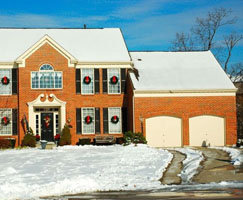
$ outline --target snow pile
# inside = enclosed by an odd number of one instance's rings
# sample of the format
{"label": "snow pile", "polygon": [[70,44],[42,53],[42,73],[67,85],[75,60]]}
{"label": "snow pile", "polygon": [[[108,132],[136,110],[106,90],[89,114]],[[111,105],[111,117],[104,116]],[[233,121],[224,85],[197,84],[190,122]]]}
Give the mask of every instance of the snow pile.
{"label": "snow pile", "polygon": [[0,199],[27,199],[45,196],[68,194],[97,191],[120,190],[152,189],[161,187],[159,180],[162,174],[172,159],[172,154],[165,150],[151,148],[146,145],[139,145],[135,147],[132,145],[124,147],[119,145],[113,146],[85,146],[81,147],[73,146],[60,147],[53,150],[30,149],[18,150],[12,150],[0,151]]}
{"label": "snow pile", "polygon": [[175,150],[180,152],[186,155],[186,159],[183,162],[183,168],[180,175],[179,173],[179,175],[181,178],[183,183],[187,183],[191,181],[192,178],[197,172],[198,167],[199,169],[200,163],[204,158],[202,152],[195,150],[187,148],[176,148]]}
{"label": "snow pile", "polygon": [[213,147],[211,148],[220,149],[227,152],[227,154],[228,152],[231,158],[231,161],[233,165],[241,165],[243,162],[243,153],[241,153],[241,151],[237,149],[226,147]]}

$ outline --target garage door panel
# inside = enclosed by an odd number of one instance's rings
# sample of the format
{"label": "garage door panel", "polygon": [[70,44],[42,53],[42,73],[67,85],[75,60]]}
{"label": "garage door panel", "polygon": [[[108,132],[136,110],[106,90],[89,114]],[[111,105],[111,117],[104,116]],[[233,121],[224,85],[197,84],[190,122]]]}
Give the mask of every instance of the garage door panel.
{"label": "garage door panel", "polygon": [[146,120],[146,138],[148,142],[148,145],[155,147],[181,147],[182,143],[181,130],[181,119],[179,118],[167,116],[157,116],[159,117],[155,117],[147,119]]}
{"label": "garage door panel", "polygon": [[189,119],[189,122],[190,146],[201,146],[206,143],[207,145],[214,146],[224,146],[225,134],[225,123],[224,118],[214,116],[204,115],[203,116],[199,116],[195,117]]}

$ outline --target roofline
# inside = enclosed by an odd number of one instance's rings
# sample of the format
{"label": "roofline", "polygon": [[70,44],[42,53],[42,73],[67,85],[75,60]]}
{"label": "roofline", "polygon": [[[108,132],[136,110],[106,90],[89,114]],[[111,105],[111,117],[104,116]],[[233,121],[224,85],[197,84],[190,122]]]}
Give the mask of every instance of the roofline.
{"label": "roofline", "polygon": [[174,89],[170,90],[143,90],[135,89],[134,93],[139,94],[149,94],[154,93],[152,94],[167,93],[223,93],[221,92],[226,93],[230,93],[235,92],[239,89],[235,88],[236,89],[231,88],[233,89],[196,89],[180,90],[172,90]]}
{"label": "roofline", "polygon": [[138,50],[140,51],[129,51],[130,54],[130,52],[133,53],[133,52],[137,53],[135,52],[140,53],[144,53],[142,52],[147,53],[147,52],[150,53],[156,53],[167,52],[180,53],[184,52],[183,53],[189,52],[187,53],[194,52],[208,52],[211,50],[199,50],[185,51],[168,51],[164,50],[166,51],[162,50],[144,50],[146,51],[142,50]]}
{"label": "roofline", "polygon": [[124,38],[123,33],[120,27],[119,29],[121,33],[122,37],[122,38],[127,50],[128,55],[130,59],[131,62],[132,60],[132,58],[129,52],[128,47]]}

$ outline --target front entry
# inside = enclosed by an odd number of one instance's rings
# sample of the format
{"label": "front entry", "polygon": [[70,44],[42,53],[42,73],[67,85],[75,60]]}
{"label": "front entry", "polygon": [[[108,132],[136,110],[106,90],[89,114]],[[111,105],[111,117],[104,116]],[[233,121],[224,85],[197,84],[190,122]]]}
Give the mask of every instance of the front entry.
{"label": "front entry", "polygon": [[53,122],[53,113],[41,113],[41,140],[52,141],[54,141],[54,137]]}

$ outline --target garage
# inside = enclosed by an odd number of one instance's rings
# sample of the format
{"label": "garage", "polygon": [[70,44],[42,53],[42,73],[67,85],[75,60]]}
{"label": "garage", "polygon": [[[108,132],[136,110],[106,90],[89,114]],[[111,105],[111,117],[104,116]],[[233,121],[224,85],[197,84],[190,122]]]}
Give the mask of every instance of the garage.
{"label": "garage", "polygon": [[224,146],[225,142],[225,122],[224,118],[215,116],[203,115],[201,116],[193,117],[189,119],[189,136],[190,146],[204,146],[205,144],[211,146]]}
{"label": "garage", "polygon": [[182,145],[182,123],[180,118],[173,117],[167,116],[157,116],[159,117],[154,117],[146,119],[146,139],[148,143],[149,146],[156,147],[181,147]]}

